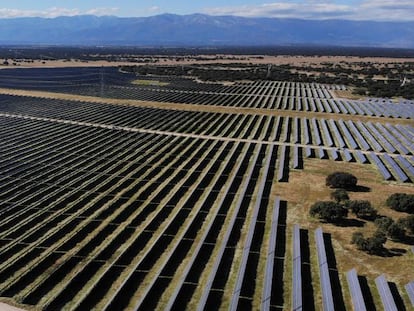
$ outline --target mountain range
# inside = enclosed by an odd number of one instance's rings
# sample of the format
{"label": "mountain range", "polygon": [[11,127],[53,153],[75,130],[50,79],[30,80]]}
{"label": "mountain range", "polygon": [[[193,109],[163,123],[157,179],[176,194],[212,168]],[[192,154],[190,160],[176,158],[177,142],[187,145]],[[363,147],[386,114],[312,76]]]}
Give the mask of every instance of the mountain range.
{"label": "mountain range", "polygon": [[316,45],[414,48],[414,22],[387,22],[336,20],[313,20],[266,18],[251,18],[231,16],[212,16],[200,14],[185,15],[164,14],[148,17],[125,18],[112,16],[82,16],[47,18],[36,18],[38,17],[0,19],[0,44],[21,45],[35,44],[40,45],[124,45],[147,46],[266,46],[289,45]]}

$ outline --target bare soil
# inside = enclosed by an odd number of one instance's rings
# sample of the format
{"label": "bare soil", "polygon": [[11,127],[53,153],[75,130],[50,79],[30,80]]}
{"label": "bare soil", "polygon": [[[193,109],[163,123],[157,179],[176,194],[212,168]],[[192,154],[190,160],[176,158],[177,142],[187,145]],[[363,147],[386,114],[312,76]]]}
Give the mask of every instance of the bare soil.
{"label": "bare soil", "polygon": [[25,310],[20,308],[7,303],[0,302],[0,311],[23,311]]}

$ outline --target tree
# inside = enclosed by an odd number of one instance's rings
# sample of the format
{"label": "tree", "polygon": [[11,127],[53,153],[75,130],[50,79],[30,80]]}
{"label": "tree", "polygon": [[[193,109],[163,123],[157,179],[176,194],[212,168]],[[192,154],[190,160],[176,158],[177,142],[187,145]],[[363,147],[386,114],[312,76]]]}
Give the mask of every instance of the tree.
{"label": "tree", "polygon": [[358,249],[364,250],[363,249],[365,248],[366,240],[364,237],[362,232],[358,231],[353,233],[351,243],[356,245]]}
{"label": "tree", "polygon": [[373,254],[377,254],[383,251],[384,247],[385,246],[383,246],[387,239],[385,234],[384,233],[380,231],[376,231],[373,236],[367,239],[366,249],[365,249],[368,253]]}
{"label": "tree", "polygon": [[354,188],[357,184],[357,178],[353,175],[349,173],[343,172],[334,172],[326,177],[326,185],[332,188],[337,188],[350,189]]}
{"label": "tree", "polygon": [[346,202],[347,209],[348,207],[358,218],[369,219],[374,219],[377,215],[377,209],[373,208],[370,202],[366,200],[354,200]]}
{"label": "tree", "polygon": [[355,244],[359,250],[362,250],[367,252],[370,254],[377,254],[381,253],[384,249],[384,246],[383,246],[387,239],[384,233],[380,231],[376,231],[373,235],[372,237],[365,238],[361,232],[355,232],[352,237],[351,243]]}
{"label": "tree", "polygon": [[310,210],[310,215],[313,217],[317,217],[325,221],[330,222],[340,222],[344,218],[347,216],[348,210],[344,208],[341,204],[331,201],[319,201],[312,205],[312,206]]}
{"label": "tree", "polygon": [[387,232],[389,227],[394,223],[393,219],[389,217],[380,217],[375,220],[375,224],[377,227],[377,229],[383,232]]}
{"label": "tree", "polygon": [[393,222],[388,228],[387,232],[387,236],[394,240],[403,240],[405,237],[405,230],[403,226],[400,222]]}
{"label": "tree", "polygon": [[399,193],[395,193],[393,194],[387,198],[386,203],[388,207],[395,210],[400,212],[404,212],[414,214],[414,194]]}
{"label": "tree", "polygon": [[349,196],[346,190],[344,189],[335,189],[331,194],[331,199],[335,200],[338,203],[349,200]]}
{"label": "tree", "polygon": [[387,236],[394,240],[403,240],[405,237],[405,222],[404,220],[400,220],[396,223],[392,218],[388,217],[387,217],[376,218],[375,223],[377,227],[377,231],[383,233]]}
{"label": "tree", "polygon": [[404,218],[399,221],[401,224],[409,233],[414,234],[414,215],[411,215],[406,218]]}

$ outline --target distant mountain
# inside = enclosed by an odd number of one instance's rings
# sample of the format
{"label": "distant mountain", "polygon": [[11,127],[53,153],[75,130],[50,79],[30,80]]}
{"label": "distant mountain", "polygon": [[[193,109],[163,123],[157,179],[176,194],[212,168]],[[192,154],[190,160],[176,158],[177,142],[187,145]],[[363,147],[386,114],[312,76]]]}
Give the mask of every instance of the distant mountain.
{"label": "distant mountain", "polygon": [[197,14],[183,16],[170,14],[165,14],[150,17],[130,18],[122,18],[110,16],[101,17],[93,16],[60,17],[51,19],[39,18],[26,18],[0,19],[0,44],[35,44],[58,45],[128,45],[151,46],[212,46],[235,45],[239,46],[270,45],[328,45],[407,48],[414,48],[414,22],[382,22],[338,20],[312,20],[265,18],[249,18],[230,16],[212,16]]}

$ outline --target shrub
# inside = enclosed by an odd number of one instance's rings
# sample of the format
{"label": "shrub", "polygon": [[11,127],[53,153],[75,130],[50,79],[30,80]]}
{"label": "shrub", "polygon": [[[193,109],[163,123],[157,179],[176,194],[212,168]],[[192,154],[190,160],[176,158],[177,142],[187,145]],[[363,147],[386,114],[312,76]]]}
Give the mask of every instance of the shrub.
{"label": "shrub", "polygon": [[406,218],[403,218],[401,221],[402,225],[406,228],[406,230],[412,234],[414,234],[414,215],[411,215]]}
{"label": "shrub", "polygon": [[354,188],[357,184],[357,178],[353,175],[349,173],[343,172],[336,172],[331,174],[326,177],[326,185],[332,188],[337,188],[350,189]]}
{"label": "shrub", "polygon": [[355,244],[359,250],[362,250],[367,252],[371,254],[377,254],[381,253],[384,249],[384,246],[383,246],[387,239],[384,233],[380,231],[376,231],[372,237],[364,238],[363,234],[360,232],[355,232],[352,237],[351,243]]}
{"label": "shrub", "polygon": [[387,206],[397,211],[401,212],[414,213],[414,195],[412,194],[400,193],[395,193],[388,197],[386,201]]}
{"label": "shrub", "polygon": [[405,237],[405,220],[400,220],[396,222],[392,219],[388,217],[382,217],[375,220],[375,225],[376,223],[378,232],[381,232],[387,236],[394,240],[403,240]]}
{"label": "shrub", "polygon": [[364,248],[363,245],[365,243],[365,239],[364,238],[363,233],[358,231],[353,233],[351,243],[356,245],[358,249],[362,249]]}
{"label": "shrub", "polygon": [[387,232],[388,228],[394,223],[393,219],[389,217],[380,217],[375,220],[375,224],[377,227],[377,229],[383,232]]}
{"label": "shrub", "polygon": [[331,194],[331,199],[335,200],[338,203],[349,200],[349,196],[346,190],[344,189],[335,189]]}
{"label": "shrub", "polygon": [[342,220],[347,216],[348,211],[341,204],[331,201],[319,201],[312,205],[311,209],[310,210],[310,215],[313,217],[317,217],[328,222],[338,222]]}
{"label": "shrub", "polygon": [[354,200],[346,202],[347,209],[348,208],[359,218],[370,219],[374,219],[377,215],[377,211],[376,209],[372,207],[370,202],[366,200]]}
{"label": "shrub", "polygon": [[393,222],[388,228],[387,232],[387,236],[394,240],[403,240],[405,237],[405,229],[401,223],[399,222]]}
{"label": "shrub", "polygon": [[371,254],[377,254],[382,252],[384,248],[384,246],[383,246],[387,239],[384,233],[380,231],[376,231],[373,236],[367,239],[366,251]]}

